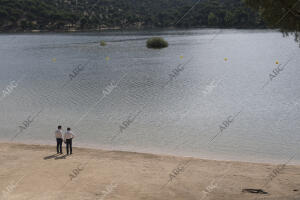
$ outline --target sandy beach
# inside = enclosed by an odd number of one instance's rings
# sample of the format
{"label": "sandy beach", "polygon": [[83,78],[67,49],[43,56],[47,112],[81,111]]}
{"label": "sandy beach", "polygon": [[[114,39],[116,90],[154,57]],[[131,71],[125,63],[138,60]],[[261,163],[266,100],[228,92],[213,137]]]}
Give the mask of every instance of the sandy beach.
{"label": "sandy beach", "polygon": [[[54,146],[15,144],[0,143],[0,185],[1,199],[22,200],[49,200],[60,199],[71,200],[96,199],[102,200],[107,199],[138,200],[200,200],[209,199],[213,200],[258,199],[287,200],[300,200],[300,166],[289,165],[281,166],[270,164],[205,160],[196,158],[189,158],[129,152],[96,150],[94,149],[74,148],[72,156],[58,155]],[[251,191],[246,189],[256,189]]]}

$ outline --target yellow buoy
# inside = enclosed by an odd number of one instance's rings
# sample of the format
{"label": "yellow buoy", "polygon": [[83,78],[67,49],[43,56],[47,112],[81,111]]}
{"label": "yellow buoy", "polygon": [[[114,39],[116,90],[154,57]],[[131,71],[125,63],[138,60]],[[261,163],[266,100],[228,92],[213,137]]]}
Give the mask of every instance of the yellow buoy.
{"label": "yellow buoy", "polygon": [[276,64],[279,64],[278,60],[277,62],[276,60]]}
{"label": "yellow buoy", "polygon": [[56,62],[56,58],[54,58],[53,57],[52,62]]}
{"label": "yellow buoy", "polygon": [[227,61],[229,59],[225,58],[224,57],[224,61]]}

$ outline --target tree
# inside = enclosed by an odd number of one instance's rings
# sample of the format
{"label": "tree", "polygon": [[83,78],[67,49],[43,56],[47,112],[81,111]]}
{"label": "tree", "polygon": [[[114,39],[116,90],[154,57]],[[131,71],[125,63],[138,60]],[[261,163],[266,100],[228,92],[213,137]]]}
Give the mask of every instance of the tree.
{"label": "tree", "polygon": [[259,11],[259,13],[270,28],[280,28],[280,29],[284,34],[285,35],[289,35],[290,33],[294,34],[295,38],[295,40],[299,42],[300,20],[300,1],[298,0],[281,1],[275,0],[245,0],[245,1],[249,6],[258,11]]}
{"label": "tree", "polygon": [[219,18],[218,20],[218,18],[214,13],[210,12],[208,16],[208,25],[214,26],[218,25]]}
{"label": "tree", "polygon": [[234,22],[233,19],[234,21],[234,16],[232,12],[228,11],[227,10],[225,17],[224,21],[225,19],[225,25],[228,26],[232,26]]}

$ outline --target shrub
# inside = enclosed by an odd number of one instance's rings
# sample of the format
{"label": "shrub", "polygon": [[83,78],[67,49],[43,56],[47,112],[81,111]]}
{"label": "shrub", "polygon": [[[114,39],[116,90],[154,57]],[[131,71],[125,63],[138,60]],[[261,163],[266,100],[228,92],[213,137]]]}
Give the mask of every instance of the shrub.
{"label": "shrub", "polygon": [[147,47],[150,48],[160,49],[163,48],[168,47],[168,42],[163,39],[164,38],[158,37],[154,37],[147,40]]}
{"label": "shrub", "polygon": [[102,46],[106,46],[106,42],[102,40],[101,42],[100,40],[100,45]]}

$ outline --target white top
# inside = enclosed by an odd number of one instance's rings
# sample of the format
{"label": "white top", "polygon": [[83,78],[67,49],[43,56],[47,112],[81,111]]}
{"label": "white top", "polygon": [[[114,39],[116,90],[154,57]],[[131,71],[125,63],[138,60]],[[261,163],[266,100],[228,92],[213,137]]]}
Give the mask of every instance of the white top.
{"label": "white top", "polygon": [[64,140],[69,139],[73,139],[75,137],[72,131],[66,131],[64,136]]}
{"label": "white top", "polygon": [[58,138],[62,139],[63,137],[62,136],[62,132],[63,134],[62,130],[59,130],[59,129],[55,131],[55,135],[57,139]]}

